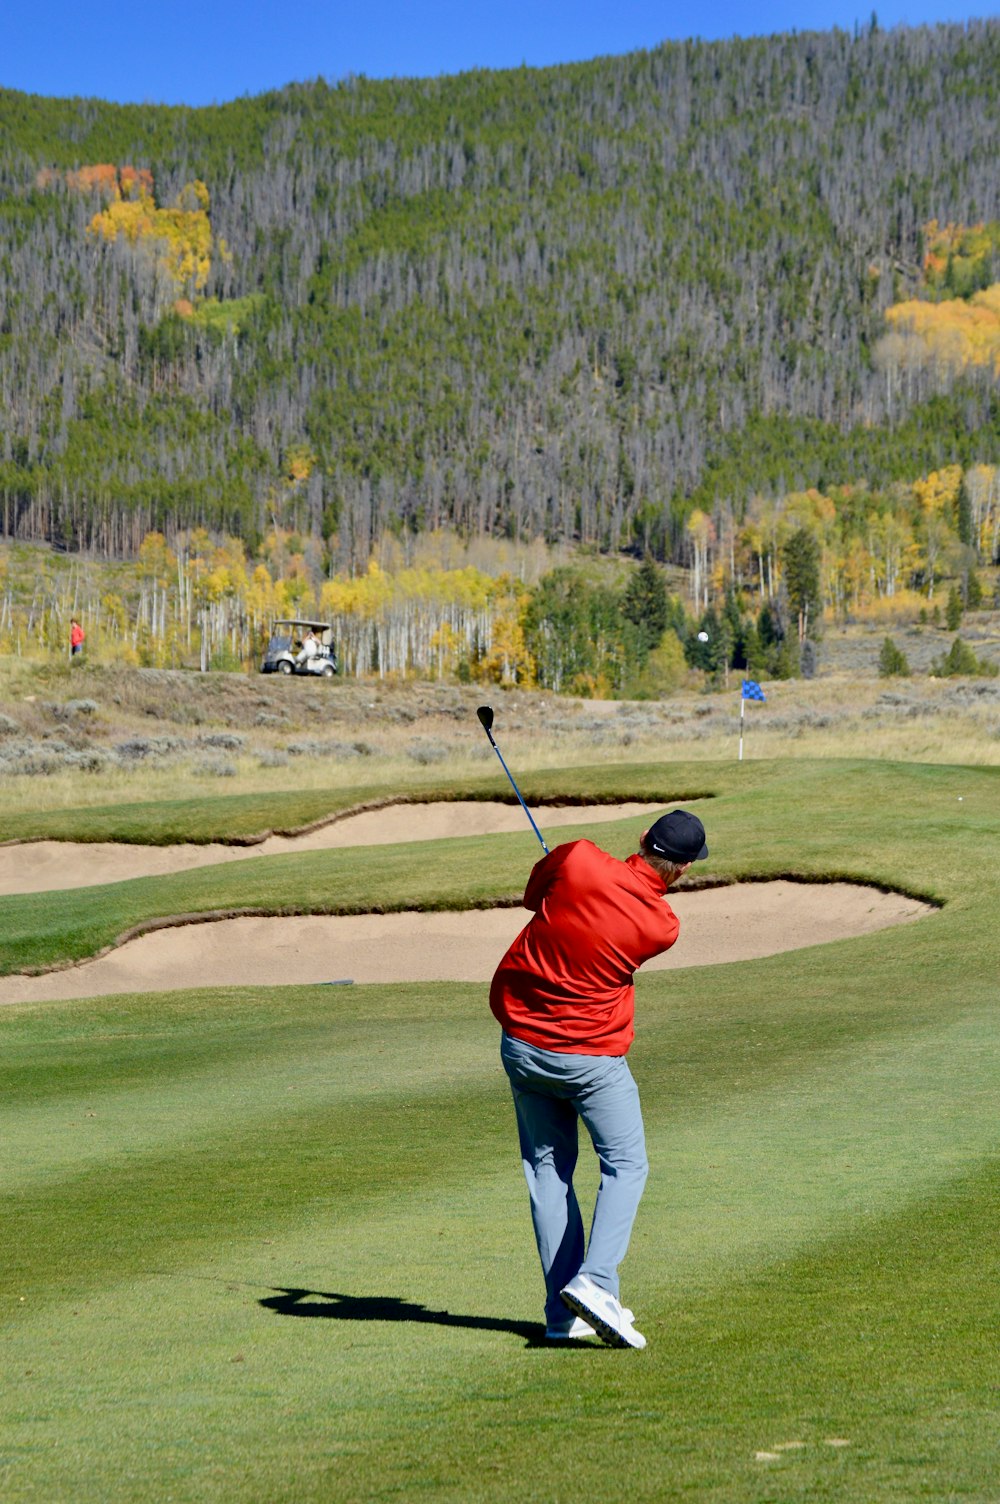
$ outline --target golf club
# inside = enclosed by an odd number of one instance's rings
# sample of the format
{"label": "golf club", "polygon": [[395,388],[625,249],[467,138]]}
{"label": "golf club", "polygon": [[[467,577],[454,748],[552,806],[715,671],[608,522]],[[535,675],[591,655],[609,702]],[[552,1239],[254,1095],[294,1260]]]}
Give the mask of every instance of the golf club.
{"label": "golf club", "polygon": [[505,762],[493,736],[492,729],[494,714],[492,707],[488,706],[482,706],[477,709],[477,715],[523,809],[546,855],[550,854],[549,850]]}

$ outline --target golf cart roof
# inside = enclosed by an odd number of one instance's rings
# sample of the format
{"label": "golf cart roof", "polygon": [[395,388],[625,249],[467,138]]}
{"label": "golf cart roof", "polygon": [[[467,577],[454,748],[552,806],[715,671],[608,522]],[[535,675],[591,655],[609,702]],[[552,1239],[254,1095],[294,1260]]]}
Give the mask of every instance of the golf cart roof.
{"label": "golf cart roof", "polygon": [[277,619],[273,625],[273,631],[282,626],[289,627],[296,627],[322,631],[332,630],[332,624],[328,621],[322,621],[299,619]]}

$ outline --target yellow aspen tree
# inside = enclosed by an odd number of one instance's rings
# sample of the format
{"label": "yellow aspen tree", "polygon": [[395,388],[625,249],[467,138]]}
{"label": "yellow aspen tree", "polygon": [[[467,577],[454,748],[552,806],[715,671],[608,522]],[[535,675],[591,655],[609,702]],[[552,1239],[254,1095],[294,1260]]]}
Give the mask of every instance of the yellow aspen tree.
{"label": "yellow aspen tree", "polygon": [[457,666],[459,652],[462,644],[462,637],[447,621],[443,621],[431,635],[429,642],[429,667],[440,681],[454,673]]}
{"label": "yellow aspen tree", "polygon": [[739,537],[739,548],[748,565],[747,574],[751,574],[756,570],[760,603],[764,602],[766,595],[766,578],[764,560],[764,538],[763,529],[759,519],[750,515],[742,527]]}
{"label": "yellow aspen tree", "polygon": [[959,371],[966,367],[986,367],[994,374],[1000,374],[1000,284],[975,293],[968,300],[957,298],[934,303],[914,299],[886,309],[886,318],[890,326],[920,348],[926,364],[936,363],[947,371]]}
{"label": "yellow aspen tree", "polygon": [[530,593],[509,576],[501,576],[494,586],[492,604],[492,625],[490,645],[482,666],[483,677],[493,682],[532,688],[535,682],[535,666],[527,647],[523,624],[524,612]]}
{"label": "yellow aspen tree", "polygon": [[873,563],[871,553],[860,536],[854,535],[843,549],[840,576],[844,612],[860,610],[869,589],[873,590],[872,577]]}
{"label": "yellow aspen tree", "polygon": [[214,241],[209,216],[209,195],[205,184],[198,179],[184,187],[173,207],[157,207],[151,186],[137,178],[128,197],[117,192],[108,204],[94,215],[88,227],[89,235],[112,242],[122,238],[135,247],[147,249],[172,284],[177,294],[187,293],[189,297],[204,290],[211,270],[213,252],[225,261],[231,259],[224,240]]}
{"label": "yellow aspen tree", "polygon": [[918,507],[918,523],[917,532],[923,555],[922,562],[926,579],[928,599],[932,599],[938,563],[954,535],[948,519],[954,516],[962,474],[960,466],[952,465],[913,482],[912,491]]}

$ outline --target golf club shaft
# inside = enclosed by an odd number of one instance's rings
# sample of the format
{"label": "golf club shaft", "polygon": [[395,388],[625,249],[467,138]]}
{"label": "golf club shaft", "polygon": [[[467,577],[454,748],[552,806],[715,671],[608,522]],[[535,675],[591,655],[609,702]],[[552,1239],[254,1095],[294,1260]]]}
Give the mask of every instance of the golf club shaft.
{"label": "golf club shaft", "polygon": [[497,745],[491,735],[490,739],[495,751],[517,797],[546,855],[550,853],[546,844],[508,768]]}
{"label": "golf club shaft", "polygon": [[505,762],[493,736],[490,727],[483,723],[489,740],[520,803],[545,854],[549,855],[549,850]]}

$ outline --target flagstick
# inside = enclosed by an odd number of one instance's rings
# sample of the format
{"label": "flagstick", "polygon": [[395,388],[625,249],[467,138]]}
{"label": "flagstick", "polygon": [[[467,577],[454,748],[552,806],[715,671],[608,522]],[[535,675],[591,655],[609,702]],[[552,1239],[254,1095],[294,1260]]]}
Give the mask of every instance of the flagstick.
{"label": "flagstick", "polygon": [[743,760],[743,744],[744,722],[744,710],[745,702],[741,689],[740,733],[739,740],[739,753],[738,760]]}

